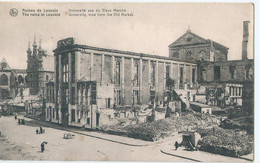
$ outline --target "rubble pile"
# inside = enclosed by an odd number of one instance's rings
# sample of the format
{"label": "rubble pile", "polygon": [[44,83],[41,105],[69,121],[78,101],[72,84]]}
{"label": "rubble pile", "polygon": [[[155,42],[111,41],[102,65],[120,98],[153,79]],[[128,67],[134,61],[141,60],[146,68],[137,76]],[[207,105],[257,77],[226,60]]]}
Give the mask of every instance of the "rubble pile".
{"label": "rubble pile", "polygon": [[253,135],[249,135],[248,133],[244,131],[236,130],[223,129],[219,127],[214,127],[210,129],[198,129],[197,132],[201,134],[203,140],[199,143],[200,147],[199,149],[205,151],[218,154],[235,157],[252,153],[253,149]]}
{"label": "rubble pile", "polygon": [[125,126],[125,127],[118,125],[107,126],[103,126],[101,130],[107,133],[119,135],[122,135],[130,137],[144,140],[149,141],[155,141],[171,136],[175,133],[179,131],[187,130],[193,130],[198,128],[199,127],[206,127],[204,128],[217,124],[217,120],[215,117],[211,116],[206,116],[199,113],[195,114],[188,113],[180,117],[174,117],[163,119],[148,123],[144,123],[132,125]]}
{"label": "rubble pile", "polygon": [[230,120],[232,119],[225,119],[225,120],[221,122],[220,127],[224,128],[225,129],[238,129],[247,131],[249,134],[253,134],[254,130],[254,126],[253,117],[241,117],[243,118],[236,119]]}

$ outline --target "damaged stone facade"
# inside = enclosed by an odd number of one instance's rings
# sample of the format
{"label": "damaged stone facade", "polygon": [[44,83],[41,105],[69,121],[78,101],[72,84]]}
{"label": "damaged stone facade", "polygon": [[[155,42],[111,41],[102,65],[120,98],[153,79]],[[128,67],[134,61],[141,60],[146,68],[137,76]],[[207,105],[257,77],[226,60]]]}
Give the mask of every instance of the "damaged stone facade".
{"label": "damaged stone facade", "polygon": [[187,32],[180,37],[176,41],[169,45],[169,56],[175,59],[175,60],[188,61],[190,60],[195,61],[209,61],[213,62],[218,61],[227,61],[228,48],[214,41],[207,39],[205,39],[191,32],[191,30],[187,30]]}
{"label": "damaged stone facade", "polygon": [[254,60],[252,59],[250,59],[245,60],[235,60],[223,62],[200,62],[198,65],[199,72],[198,77],[199,82],[218,82],[216,81],[223,82],[237,82],[252,81],[254,78]]}
{"label": "damaged stone facade", "polygon": [[[166,79],[169,78],[176,80],[175,89],[183,89],[188,85],[191,87],[197,79],[197,64],[192,62],[186,62],[176,61],[168,57],[164,57],[146,54],[107,49],[75,44],[73,38],[69,38],[59,41],[57,47],[54,51],[55,59],[55,81],[53,87],[51,85],[49,89],[54,89],[55,102],[51,104],[47,103],[48,107],[52,107],[52,110],[46,113],[48,121],[50,116],[55,117],[57,122],[67,125],[72,125],[83,126],[91,128],[96,128],[99,124],[100,110],[108,108],[112,109],[116,106],[124,106],[129,105],[131,106],[156,103],[162,104],[164,101],[164,92],[167,90],[166,85]],[[56,114],[54,116],[50,114]]]}
{"label": "damaged stone facade", "polygon": [[[186,108],[190,107],[189,101],[194,101],[210,105],[216,105],[222,107],[235,104],[248,106],[253,104],[253,77],[254,71],[253,66],[254,62],[243,55],[243,60],[235,61],[227,61],[228,48],[211,40],[207,40],[200,37],[188,30],[185,34],[169,46],[169,57],[165,57],[140,53],[101,48],[84,45],[76,43],[74,38],[68,38],[58,41],[57,48],[53,51],[55,57],[54,61],[55,73],[53,83],[49,83],[47,89],[48,95],[46,115],[46,120],[59,123],[65,125],[70,125],[91,128],[98,128],[103,121],[111,122],[110,119],[118,114],[127,117],[126,108],[134,108],[137,106],[153,106],[153,108],[165,108],[165,104],[168,100],[169,89],[166,85],[167,78],[174,80],[174,91],[182,103],[184,103]],[[133,109],[129,111],[129,115],[139,115]],[[148,115],[143,115],[145,122]],[[118,108],[122,108],[122,110],[118,112]]]}

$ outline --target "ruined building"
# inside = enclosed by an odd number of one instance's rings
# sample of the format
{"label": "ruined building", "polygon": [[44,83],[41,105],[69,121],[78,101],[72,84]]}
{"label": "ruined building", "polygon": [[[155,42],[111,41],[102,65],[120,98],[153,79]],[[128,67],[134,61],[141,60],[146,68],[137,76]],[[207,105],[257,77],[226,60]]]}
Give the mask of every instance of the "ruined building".
{"label": "ruined building", "polygon": [[254,61],[253,59],[248,59],[248,54],[247,47],[249,34],[248,27],[248,21],[244,21],[243,24],[242,60],[227,60],[228,54],[228,48],[222,45],[211,40],[205,39],[200,37],[193,33],[189,30],[182,36],[169,46],[169,54],[171,57],[185,61],[186,60],[196,60],[198,67],[198,83],[202,86],[206,87],[206,90],[201,92],[197,93],[195,101],[212,105],[223,107],[227,104],[243,105],[243,108],[247,108],[249,113],[252,113],[253,107],[253,101]]}
{"label": "ruined building", "polygon": [[[205,84],[207,89],[212,85],[210,82],[224,83],[226,93],[238,98],[242,96],[242,88],[244,89],[244,83],[238,83],[247,80],[252,82],[252,71],[253,60],[245,59],[241,61],[227,61],[228,48],[214,41],[204,39],[200,37],[188,30],[185,34],[178,39],[169,46],[169,57],[165,57],[154,55],[94,47],[76,43],[74,38],[69,38],[58,41],[57,48],[53,50],[54,54],[55,80],[47,84],[46,96],[47,100],[46,116],[46,120],[67,125],[81,126],[83,125],[88,128],[95,128],[99,126],[100,110],[108,108],[112,109],[116,106],[132,106],[146,104],[163,104],[166,100],[167,94],[169,91],[166,82],[169,78],[175,80],[174,89],[182,101],[186,103],[188,108],[188,101],[197,101],[201,100],[199,86]],[[206,95],[203,100],[208,100]],[[221,103],[220,99],[215,103]]]}
{"label": "ruined building", "polygon": [[40,95],[44,96],[45,95],[46,83],[51,79],[53,78],[54,70],[54,66],[53,68],[54,62],[54,57],[45,53],[47,52],[43,50],[41,46],[41,39],[39,43],[39,49],[36,42],[36,38],[34,36],[33,50],[31,50],[30,43],[30,41],[28,45],[27,56],[27,74],[28,84],[30,95]]}
{"label": "ruined building", "polygon": [[208,61],[212,62],[221,61],[227,61],[228,49],[228,48],[214,41],[207,39],[205,39],[191,32],[190,28],[189,30],[179,38],[171,44],[169,46],[169,57],[170,57],[177,60],[188,61],[192,60],[193,61]]}
{"label": "ruined building", "polygon": [[86,124],[86,127],[96,128],[99,122],[99,115],[98,110],[104,108],[113,108],[114,106],[151,104],[155,102],[161,104],[164,100],[164,94],[167,89],[166,84],[167,77],[176,80],[175,89],[184,89],[186,82],[191,86],[197,81],[197,64],[194,62],[188,62],[176,61],[172,58],[146,54],[101,48],[84,45],[76,44],[73,38],[67,38],[58,42],[57,47],[54,51],[55,59],[55,76],[56,80],[52,83],[48,84],[49,92],[46,115],[48,120],[61,123],[72,125]]}

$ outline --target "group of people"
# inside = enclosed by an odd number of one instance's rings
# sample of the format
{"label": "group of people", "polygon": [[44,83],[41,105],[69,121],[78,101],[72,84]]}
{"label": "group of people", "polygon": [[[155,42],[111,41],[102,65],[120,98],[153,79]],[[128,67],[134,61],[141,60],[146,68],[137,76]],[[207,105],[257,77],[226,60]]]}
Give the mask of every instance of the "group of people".
{"label": "group of people", "polygon": [[18,124],[20,125],[21,124],[25,124],[25,120],[23,119],[18,119]]}
{"label": "group of people", "polygon": [[25,124],[25,120],[23,119],[22,119],[17,118],[17,113],[14,114],[14,119],[17,120],[18,119],[18,125],[23,124]]}
{"label": "group of people", "polygon": [[[42,127],[41,128],[41,125],[39,129],[36,129],[36,134],[40,134],[44,133],[44,131]],[[47,142],[45,141],[41,143],[41,152],[44,152],[45,148],[45,144],[47,144]],[[25,124],[25,123],[24,119],[18,119],[18,124],[20,125],[21,124]],[[14,119],[17,120],[17,115],[15,112],[14,117]]]}
{"label": "group of people", "polygon": [[41,126],[40,127],[39,129],[36,129],[36,134],[42,134],[43,132],[43,130]]}
{"label": "group of people", "polygon": [[[45,149],[45,144],[47,144],[47,142],[45,141],[41,143],[41,152],[43,153]],[[36,129],[36,134],[40,134],[44,133],[44,131],[42,127],[41,128],[41,125],[39,129]]]}

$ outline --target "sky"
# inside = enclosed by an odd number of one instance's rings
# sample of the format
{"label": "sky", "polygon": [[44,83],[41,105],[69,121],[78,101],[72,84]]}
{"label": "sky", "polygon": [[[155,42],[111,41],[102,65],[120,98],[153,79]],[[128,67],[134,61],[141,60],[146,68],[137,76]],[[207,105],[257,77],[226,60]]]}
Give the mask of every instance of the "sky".
{"label": "sky", "polygon": [[[253,30],[254,24],[253,13],[254,9],[252,4],[248,3],[61,3],[35,3],[30,2],[26,3],[14,3],[0,2],[0,50],[0,61],[4,56],[11,68],[26,68],[28,41],[33,42],[34,34],[38,43],[40,37],[42,41],[42,48],[46,50],[49,55],[52,55],[58,40],[69,37],[74,37],[77,43],[92,46],[129,51],[165,56],[169,56],[168,46],[186,32],[188,28],[194,33],[204,38],[213,40],[229,48],[228,60],[241,59],[242,53],[243,21],[250,20],[249,29],[248,57],[253,59]],[[126,11],[135,15],[130,17],[115,16],[111,17],[74,17],[66,15],[69,9],[97,9],[101,10],[126,9]],[[57,9],[61,16],[59,17],[42,17],[32,16],[26,17],[22,15],[23,9]],[[9,12],[12,7],[18,9],[18,16],[14,17],[10,16]]]}

